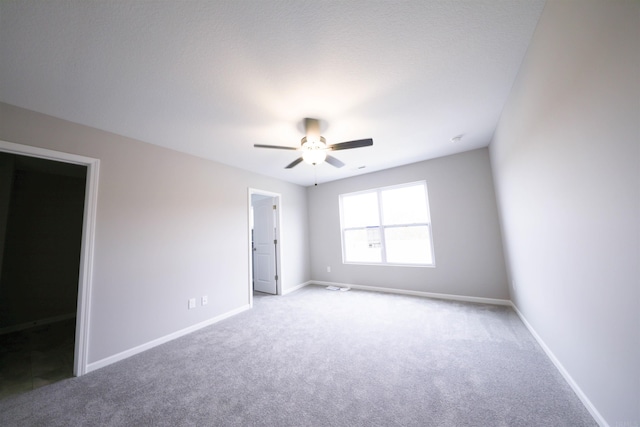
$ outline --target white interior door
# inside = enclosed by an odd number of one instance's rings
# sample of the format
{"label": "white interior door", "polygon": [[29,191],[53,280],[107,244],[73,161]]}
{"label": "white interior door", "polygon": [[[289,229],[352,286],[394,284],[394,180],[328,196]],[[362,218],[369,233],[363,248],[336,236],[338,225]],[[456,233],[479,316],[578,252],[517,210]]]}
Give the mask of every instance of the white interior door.
{"label": "white interior door", "polygon": [[276,247],[275,216],[276,212],[274,209],[275,203],[273,198],[270,197],[265,199],[253,202],[253,215],[254,219],[253,238],[253,261],[254,289],[257,291],[277,295]]}

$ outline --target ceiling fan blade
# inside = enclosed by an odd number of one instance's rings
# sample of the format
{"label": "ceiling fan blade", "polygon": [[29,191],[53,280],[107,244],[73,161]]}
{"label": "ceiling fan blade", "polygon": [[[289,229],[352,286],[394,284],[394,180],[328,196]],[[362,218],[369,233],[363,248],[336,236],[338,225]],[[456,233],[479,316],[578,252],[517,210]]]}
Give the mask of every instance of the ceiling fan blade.
{"label": "ceiling fan blade", "polygon": [[303,161],[303,158],[301,157],[295,160],[285,167],[287,169],[293,168],[294,167],[299,164],[299,163]]}
{"label": "ceiling fan blade", "polygon": [[298,147],[282,146],[268,145],[258,144],[254,144],[254,147],[261,148],[277,149],[292,150],[297,150],[300,148]]}
{"label": "ceiling fan blade", "polygon": [[328,146],[328,149],[333,150],[340,150],[356,148],[364,147],[373,145],[373,140],[370,138],[366,139],[356,140],[345,142],[339,143]]}
{"label": "ceiling fan blade", "polygon": [[337,168],[341,168],[342,167],[346,165],[341,161],[333,156],[327,155],[325,161],[333,166]]}

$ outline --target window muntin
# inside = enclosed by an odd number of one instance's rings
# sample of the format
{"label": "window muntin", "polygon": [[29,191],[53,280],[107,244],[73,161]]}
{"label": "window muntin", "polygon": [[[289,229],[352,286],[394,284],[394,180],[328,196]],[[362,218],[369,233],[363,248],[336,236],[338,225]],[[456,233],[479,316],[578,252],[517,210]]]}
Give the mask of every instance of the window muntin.
{"label": "window muntin", "polygon": [[434,260],[431,225],[429,212],[426,182],[422,181],[397,186],[387,187],[340,195],[340,203],[343,259],[344,263],[425,266],[435,266]]}

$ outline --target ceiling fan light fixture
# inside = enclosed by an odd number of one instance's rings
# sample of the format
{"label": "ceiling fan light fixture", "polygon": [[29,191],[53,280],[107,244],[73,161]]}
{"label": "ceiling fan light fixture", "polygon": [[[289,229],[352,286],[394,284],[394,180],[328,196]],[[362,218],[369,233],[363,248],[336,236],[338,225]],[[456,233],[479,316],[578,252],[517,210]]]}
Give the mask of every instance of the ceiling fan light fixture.
{"label": "ceiling fan light fixture", "polygon": [[324,162],[326,158],[326,151],[319,149],[311,149],[303,151],[303,159],[306,163],[314,165],[319,164]]}
{"label": "ceiling fan light fixture", "polygon": [[327,151],[326,141],[324,137],[320,136],[318,140],[310,140],[306,137],[302,138],[302,158],[306,163],[314,165],[319,164],[325,161],[327,155],[326,151]]}

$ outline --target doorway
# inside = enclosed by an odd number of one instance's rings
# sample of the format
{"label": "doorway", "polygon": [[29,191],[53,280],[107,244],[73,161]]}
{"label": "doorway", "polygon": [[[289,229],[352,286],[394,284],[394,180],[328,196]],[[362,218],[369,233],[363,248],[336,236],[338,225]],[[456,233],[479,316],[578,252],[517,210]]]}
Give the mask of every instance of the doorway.
{"label": "doorway", "polygon": [[[2,174],[3,194],[0,205],[0,260],[4,265],[0,267],[0,291],[5,298],[8,294],[12,309],[7,311],[8,303],[3,306],[3,332],[17,332],[37,328],[29,337],[40,335],[52,336],[51,331],[60,329],[71,349],[68,361],[71,366],[66,368],[73,376],[80,376],[87,372],[90,297],[92,273],[99,160],[40,148],[0,141],[0,154],[3,160]],[[22,211],[32,216],[31,223],[46,230],[31,230],[35,227],[16,213],[11,214],[11,203],[26,203]],[[9,236],[16,233],[19,229],[31,231],[31,245],[25,245],[20,236]],[[59,233],[58,227],[72,217],[76,217],[72,225],[66,229],[70,236]],[[74,265],[62,267],[57,251],[66,253],[66,259],[73,258]],[[29,290],[10,289],[12,282],[30,282]],[[49,217],[43,220],[34,214],[36,209],[49,209]],[[34,189],[35,193],[27,194],[23,188],[12,188],[16,180],[22,185]],[[16,301],[28,310],[20,314],[13,306]],[[61,288],[51,289],[51,282],[60,280],[64,282]],[[51,300],[63,296],[63,300],[54,309]],[[33,269],[29,263],[39,259],[42,263]]]}
{"label": "doorway", "polygon": [[254,291],[258,294],[281,295],[280,219],[280,194],[253,189],[249,189],[249,204],[250,270],[250,303],[253,304]]}

